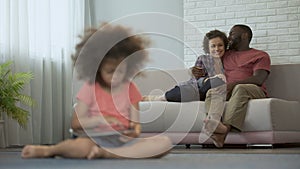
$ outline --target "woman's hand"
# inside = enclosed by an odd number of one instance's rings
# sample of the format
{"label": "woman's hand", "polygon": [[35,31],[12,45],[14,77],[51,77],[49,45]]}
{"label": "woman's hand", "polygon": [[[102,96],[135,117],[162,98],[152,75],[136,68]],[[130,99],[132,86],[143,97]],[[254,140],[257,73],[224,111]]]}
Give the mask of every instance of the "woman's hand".
{"label": "woman's hand", "polygon": [[204,77],[205,76],[205,72],[203,68],[195,66],[191,68],[192,73],[195,78],[198,79],[201,77]]}

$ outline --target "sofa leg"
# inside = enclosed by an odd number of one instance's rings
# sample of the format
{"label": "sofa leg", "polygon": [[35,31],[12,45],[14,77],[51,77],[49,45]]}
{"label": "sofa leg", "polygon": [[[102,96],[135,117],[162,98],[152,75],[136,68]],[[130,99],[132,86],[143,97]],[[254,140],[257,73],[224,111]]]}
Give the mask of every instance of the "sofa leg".
{"label": "sofa leg", "polygon": [[191,145],[189,144],[185,144],[186,148],[186,149],[190,149]]}
{"label": "sofa leg", "polygon": [[246,144],[247,148],[274,148],[274,145],[272,144],[247,144],[247,146]]}

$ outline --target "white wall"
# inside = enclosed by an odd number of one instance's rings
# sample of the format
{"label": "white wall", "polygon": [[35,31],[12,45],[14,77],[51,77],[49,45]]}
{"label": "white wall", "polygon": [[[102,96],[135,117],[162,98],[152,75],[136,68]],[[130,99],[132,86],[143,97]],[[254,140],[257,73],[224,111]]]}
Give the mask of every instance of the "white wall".
{"label": "white wall", "polygon": [[[201,30],[199,31],[206,32],[213,29],[218,29],[228,33],[231,27],[235,24],[248,24],[252,29],[254,34],[251,46],[268,52],[271,56],[272,64],[295,63],[300,63],[300,0],[184,0],[184,18]],[[200,45],[203,37],[199,38],[195,38],[198,32],[190,29],[184,29],[185,33],[185,42],[191,44],[196,51],[200,51],[202,50]],[[195,60],[194,54],[189,50],[185,49],[185,61],[187,65],[193,64]]]}
{"label": "white wall", "polygon": [[152,49],[149,49],[151,62],[146,66],[161,69],[169,69],[182,68],[184,67],[183,32],[183,25],[182,21],[183,15],[183,0],[91,0],[91,11],[94,15],[92,17],[92,25],[97,25],[103,21],[119,23],[133,28],[133,30],[142,33],[146,33],[148,37],[152,40]]}

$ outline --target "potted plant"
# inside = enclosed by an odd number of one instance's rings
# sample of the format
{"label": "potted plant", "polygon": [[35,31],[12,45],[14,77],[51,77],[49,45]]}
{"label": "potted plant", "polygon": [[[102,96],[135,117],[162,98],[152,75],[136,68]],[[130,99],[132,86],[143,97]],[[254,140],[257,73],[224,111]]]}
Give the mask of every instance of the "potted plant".
{"label": "potted plant", "polygon": [[33,77],[33,74],[29,72],[20,72],[14,73],[11,71],[11,67],[12,61],[7,61],[7,62],[0,64],[0,121],[2,118],[3,113],[6,113],[7,117],[11,118],[17,121],[20,126],[26,129],[29,116],[29,112],[18,105],[22,104],[28,106],[33,106],[34,100],[29,96],[21,93],[25,85],[30,82],[30,81]]}

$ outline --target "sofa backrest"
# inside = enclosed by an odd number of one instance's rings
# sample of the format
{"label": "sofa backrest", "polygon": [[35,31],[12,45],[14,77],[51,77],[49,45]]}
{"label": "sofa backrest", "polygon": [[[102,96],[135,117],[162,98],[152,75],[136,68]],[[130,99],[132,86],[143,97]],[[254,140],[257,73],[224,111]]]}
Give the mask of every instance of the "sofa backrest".
{"label": "sofa backrest", "polygon": [[[294,101],[296,100],[300,102],[300,80],[299,76],[300,70],[300,64],[286,64],[282,65],[271,65],[271,72],[266,82],[269,97],[281,98],[282,99]],[[134,81],[137,85],[143,95],[155,95],[162,94],[166,91],[170,89],[180,82],[187,81],[190,77],[189,70],[187,69],[169,70],[165,70],[150,69],[143,71],[145,77],[138,76],[134,78]]]}
{"label": "sofa backrest", "polygon": [[271,72],[266,82],[267,89],[269,97],[272,97],[279,98],[287,100],[294,101],[296,100],[300,102],[300,80],[299,76],[300,70],[300,64],[283,64],[281,65],[272,65],[271,68]]}
{"label": "sofa backrest", "polygon": [[165,70],[158,69],[149,69],[142,71],[143,75],[144,76],[138,76],[134,77],[133,81],[135,82],[140,91],[141,91],[142,95],[160,95],[164,93],[166,91],[172,88],[177,84],[180,82],[182,82],[190,79],[190,75],[188,69]]}

